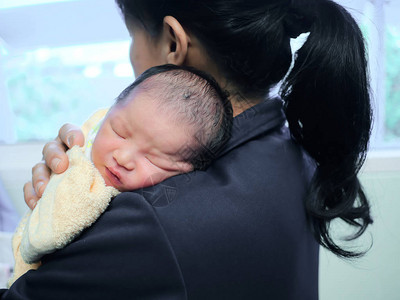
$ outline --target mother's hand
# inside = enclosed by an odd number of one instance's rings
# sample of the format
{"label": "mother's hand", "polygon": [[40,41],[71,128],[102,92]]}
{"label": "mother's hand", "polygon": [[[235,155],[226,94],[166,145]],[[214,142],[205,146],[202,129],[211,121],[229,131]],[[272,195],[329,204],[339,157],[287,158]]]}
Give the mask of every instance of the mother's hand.
{"label": "mother's hand", "polygon": [[63,173],[68,167],[69,162],[68,157],[66,154],[66,150],[67,150],[75,145],[84,146],[84,135],[79,127],[71,124],[66,124],[62,126],[56,139],[46,144],[43,149],[43,160],[37,164],[32,169],[32,181],[27,182],[24,186],[24,196],[26,204],[32,209],[36,206],[37,202],[41,197],[50,178],[51,172],[58,173]]}

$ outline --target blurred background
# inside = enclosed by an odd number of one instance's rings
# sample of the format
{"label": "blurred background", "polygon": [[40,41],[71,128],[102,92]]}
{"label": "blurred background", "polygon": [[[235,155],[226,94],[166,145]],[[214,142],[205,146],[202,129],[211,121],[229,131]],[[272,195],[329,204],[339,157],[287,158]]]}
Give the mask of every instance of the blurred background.
{"label": "blurred background", "polygon": [[[12,260],[10,253],[10,236],[22,214],[27,210],[23,200],[22,188],[24,183],[30,179],[32,166],[41,159],[41,151],[45,142],[55,137],[61,125],[67,122],[81,124],[97,109],[111,105],[119,92],[135,79],[129,61],[129,49],[130,39],[117,8],[113,0],[0,0],[0,288],[9,274]],[[340,260],[321,249],[320,286],[320,300],[346,299],[400,299],[400,267],[396,254],[400,254],[400,204],[398,200],[400,193],[400,18],[400,2],[395,0],[341,0],[336,1],[347,8],[357,20],[367,40],[375,115],[374,131],[369,155],[365,166],[361,173],[361,179],[371,200],[375,222],[362,240],[352,246],[366,248],[373,242],[372,248],[364,258],[354,261]],[[338,235],[341,230],[341,224],[336,224]],[[294,44],[301,44],[302,35]]]}

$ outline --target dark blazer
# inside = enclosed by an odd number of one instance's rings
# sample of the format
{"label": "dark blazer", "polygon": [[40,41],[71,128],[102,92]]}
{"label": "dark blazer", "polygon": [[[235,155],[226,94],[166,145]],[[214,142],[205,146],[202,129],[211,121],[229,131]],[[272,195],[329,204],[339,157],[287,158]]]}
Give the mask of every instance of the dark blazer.
{"label": "dark blazer", "polygon": [[3,291],[3,299],[238,299],[305,299],[310,300],[318,298],[318,245],[314,240],[308,226],[303,200],[310,179],[314,170],[313,163],[289,137],[280,99],[270,99],[246,111],[234,119],[232,138],[224,151],[206,172],[199,171],[173,177],[156,186],[133,192],[122,193],[113,200],[109,207],[96,223],[65,248],[43,258],[43,265],[36,271],[30,271],[15,282],[9,291]]}

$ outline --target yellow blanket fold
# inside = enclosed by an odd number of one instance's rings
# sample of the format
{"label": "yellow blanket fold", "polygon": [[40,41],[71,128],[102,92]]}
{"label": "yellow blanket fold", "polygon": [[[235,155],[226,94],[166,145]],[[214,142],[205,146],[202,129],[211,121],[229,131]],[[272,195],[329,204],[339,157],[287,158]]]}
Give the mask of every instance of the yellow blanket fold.
{"label": "yellow blanket fold", "polygon": [[42,256],[64,247],[80,234],[82,230],[92,225],[105,210],[113,197],[120,192],[113,187],[106,186],[104,180],[89,158],[85,155],[84,148],[75,146],[67,152],[69,159],[69,168],[63,174],[53,174],[42,197],[33,211],[27,213],[21,221],[13,237],[12,245],[15,262],[14,273],[9,282],[9,286],[22,275],[31,269],[37,269],[40,265],[40,260]]}

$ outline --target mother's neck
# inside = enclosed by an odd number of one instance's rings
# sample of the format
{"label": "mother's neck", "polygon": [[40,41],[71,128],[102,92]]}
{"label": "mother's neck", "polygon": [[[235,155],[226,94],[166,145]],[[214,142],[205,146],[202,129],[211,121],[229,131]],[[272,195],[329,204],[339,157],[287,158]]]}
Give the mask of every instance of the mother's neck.
{"label": "mother's neck", "polygon": [[246,110],[260,103],[265,99],[261,98],[254,98],[234,97],[230,97],[230,101],[232,106],[233,112],[233,117],[234,117],[240,114]]}

